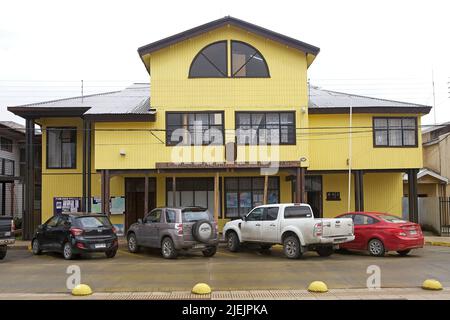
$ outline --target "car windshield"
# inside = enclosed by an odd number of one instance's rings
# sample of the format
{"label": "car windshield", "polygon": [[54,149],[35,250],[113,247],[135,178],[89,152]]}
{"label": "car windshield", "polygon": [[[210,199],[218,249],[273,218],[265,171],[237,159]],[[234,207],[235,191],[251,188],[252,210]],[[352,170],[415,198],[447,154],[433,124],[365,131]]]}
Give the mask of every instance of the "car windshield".
{"label": "car windshield", "polygon": [[84,228],[96,228],[104,226],[106,227],[110,227],[111,225],[106,217],[82,217],[77,219],[77,221],[80,226]]}
{"label": "car windshield", "polygon": [[193,222],[201,220],[210,220],[210,215],[208,211],[203,209],[199,210],[191,209],[186,209],[182,211],[182,218],[183,222]]}
{"label": "car windshield", "polygon": [[379,218],[387,222],[396,223],[404,223],[408,221],[403,220],[399,217],[391,215],[386,215],[382,214],[384,215],[378,215]]}

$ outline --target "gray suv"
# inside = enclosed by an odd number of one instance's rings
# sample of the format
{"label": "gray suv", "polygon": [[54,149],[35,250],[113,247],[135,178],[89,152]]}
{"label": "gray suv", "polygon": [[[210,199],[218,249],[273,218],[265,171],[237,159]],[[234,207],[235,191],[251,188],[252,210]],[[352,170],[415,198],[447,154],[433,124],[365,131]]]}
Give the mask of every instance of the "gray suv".
{"label": "gray suv", "polygon": [[165,208],[157,208],[153,210],[142,219],[130,226],[127,234],[128,248],[130,252],[135,253],[139,251],[140,247],[161,248],[161,252],[164,258],[171,259],[176,258],[180,250],[197,250],[201,251],[205,257],[211,257],[216,253],[218,244],[218,230],[213,218],[206,208],[194,207],[170,208]]}

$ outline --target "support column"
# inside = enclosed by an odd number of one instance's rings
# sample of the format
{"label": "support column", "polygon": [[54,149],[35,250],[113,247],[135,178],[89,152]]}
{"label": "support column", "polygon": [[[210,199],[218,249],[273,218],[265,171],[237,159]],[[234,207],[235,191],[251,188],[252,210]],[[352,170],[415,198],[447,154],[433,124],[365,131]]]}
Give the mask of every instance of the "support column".
{"label": "support column", "polygon": [[92,210],[91,205],[92,193],[91,182],[92,184],[91,173],[91,163],[92,159],[91,150],[91,122],[87,120],[87,139],[86,143],[87,147],[87,186],[86,190],[87,196],[87,212],[91,212]]}
{"label": "support column", "polygon": [[105,170],[101,170],[101,206],[101,212],[104,214],[106,212],[105,205],[106,201],[105,192]]}
{"label": "support column", "polygon": [[149,177],[147,176],[145,176],[144,181],[144,214],[146,215],[149,211],[149,195],[148,197],[149,189]]}
{"label": "support column", "polygon": [[82,137],[83,137],[82,146],[82,191],[81,210],[82,212],[86,212],[86,164],[87,150],[86,152],[87,133],[86,120],[83,120]]}
{"label": "support column", "polygon": [[362,170],[354,170],[353,172],[354,176],[355,194],[355,211],[364,211],[364,201],[363,180],[363,174]]}
{"label": "support column", "polygon": [[305,169],[301,167],[298,167],[296,171],[296,203],[303,203],[305,199],[304,194],[305,196]]}
{"label": "support column", "polygon": [[176,207],[176,178],[174,175],[172,178],[172,191],[173,203],[173,207]]}
{"label": "support column", "polygon": [[110,207],[109,203],[110,199],[110,175],[109,170],[105,170],[105,213],[106,215],[110,215]]}
{"label": "support column", "polygon": [[214,219],[217,223],[218,222],[219,214],[219,202],[220,204],[219,198],[220,200],[219,193],[219,174],[217,171],[214,178]]}
{"label": "support column", "polygon": [[34,227],[33,223],[34,219],[34,206],[35,184],[34,146],[35,138],[35,126],[34,119],[26,119],[26,185],[25,208],[23,219],[23,240],[31,240],[33,235]]}
{"label": "support column", "polygon": [[417,176],[418,170],[416,169],[409,169],[407,170],[408,178],[408,192],[409,214],[409,220],[412,222],[418,223],[418,207],[417,186]]}
{"label": "support column", "polygon": [[264,178],[264,188],[263,199],[263,203],[264,205],[267,204],[268,192],[268,175],[265,175]]}

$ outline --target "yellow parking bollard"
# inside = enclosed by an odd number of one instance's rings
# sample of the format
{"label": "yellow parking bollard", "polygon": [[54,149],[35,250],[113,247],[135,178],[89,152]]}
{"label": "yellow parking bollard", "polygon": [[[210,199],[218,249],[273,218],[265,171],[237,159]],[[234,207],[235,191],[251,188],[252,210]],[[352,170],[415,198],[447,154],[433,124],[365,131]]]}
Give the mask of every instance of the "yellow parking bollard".
{"label": "yellow parking bollard", "polygon": [[200,295],[209,294],[211,293],[211,289],[210,286],[205,283],[199,283],[195,285],[192,290],[192,293]]}
{"label": "yellow parking bollard", "polygon": [[324,282],[320,281],[313,281],[308,287],[308,291],[312,292],[323,293],[328,292],[328,288],[326,284]]}
{"label": "yellow parking bollard", "polygon": [[428,290],[441,290],[443,289],[442,284],[438,281],[434,279],[428,279],[424,281],[422,285],[422,288]]}
{"label": "yellow parking bollard", "polygon": [[91,289],[88,285],[84,284],[78,284],[72,291],[72,295],[77,296],[85,296],[90,295],[93,293]]}

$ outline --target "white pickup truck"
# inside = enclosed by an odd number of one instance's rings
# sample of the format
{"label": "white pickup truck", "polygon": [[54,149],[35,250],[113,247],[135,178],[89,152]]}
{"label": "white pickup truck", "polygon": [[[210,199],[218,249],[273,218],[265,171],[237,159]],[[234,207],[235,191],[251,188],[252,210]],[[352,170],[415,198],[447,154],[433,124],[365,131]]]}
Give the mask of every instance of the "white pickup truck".
{"label": "white pickup truck", "polygon": [[288,204],[276,204],[264,205],[256,207],[241,219],[234,220],[225,224],[223,231],[224,236],[229,250],[233,252],[238,251],[240,244],[245,243],[255,243],[260,244],[263,249],[268,249],[275,244],[282,244],[284,253],[289,258],[294,259],[300,257],[305,251],[312,250],[316,251],[320,256],[330,256],[339,244],[354,240],[354,230],[352,218],[339,218],[335,219],[327,218],[315,219],[311,207],[307,204],[298,204],[290,203]]}

